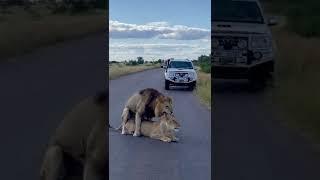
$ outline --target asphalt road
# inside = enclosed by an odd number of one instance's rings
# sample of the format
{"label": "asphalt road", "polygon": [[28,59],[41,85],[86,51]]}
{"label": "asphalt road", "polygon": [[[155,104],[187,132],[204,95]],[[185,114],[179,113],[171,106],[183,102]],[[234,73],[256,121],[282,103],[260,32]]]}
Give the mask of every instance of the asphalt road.
{"label": "asphalt road", "polygon": [[0,137],[1,146],[0,151],[0,179],[7,180],[34,180],[39,179],[39,170],[43,152],[50,135],[52,134],[66,112],[76,103],[84,97],[95,94],[99,90],[103,90],[106,82],[105,74],[106,44],[104,34],[60,44],[52,47],[40,49],[30,54],[11,59],[11,61],[17,61],[17,63],[0,63],[0,80],[1,84],[0,93],[0,110],[1,114]]}
{"label": "asphalt road", "polygon": [[174,104],[174,112],[177,119],[180,123],[182,127],[178,135],[180,142],[176,143],[167,143],[143,137],[135,137],[128,135],[122,135],[118,132],[113,131],[109,131],[109,180],[122,180],[126,179],[135,180],[211,180],[211,117],[210,110],[203,106],[192,92],[180,89],[168,91],[164,90],[164,81],[162,69],[156,69],[118,78],[118,79],[110,81],[109,100],[109,121],[112,126],[116,127],[120,124],[122,111],[126,101],[134,92],[147,87],[156,89],[163,93],[172,97]]}
{"label": "asphalt road", "polygon": [[215,169],[214,175],[214,179],[221,180],[313,180],[320,180],[320,160],[319,155],[311,145],[310,143],[296,133],[290,130],[283,125],[283,120],[279,119],[274,113],[278,111],[268,100],[266,94],[267,91],[263,92],[249,93],[247,83],[242,81],[231,81],[215,80],[213,84],[214,96],[213,118],[214,132],[214,152],[213,156],[214,158],[213,165]]}
{"label": "asphalt road", "polygon": [[[304,139],[280,125],[279,121],[273,114],[269,106],[265,104],[265,97],[263,92],[249,93],[245,84],[241,82],[219,81],[213,82],[214,94],[214,104],[212,122],[210,119],[210,112],[206,108],[199,104],[198,100],[191,92],[178,90],[164,91],[161,70],[151,70],[110,81],[110,123],[114,126],[119,126],[121,111],[126,100],[133,92],[146,87],[152,87],[167,93],[174,98],[175,113],[182,126],[179,136],[182,142],[169,144],[141,137],[123,136],[116,132],[109,132],[110,180],[135,179],[143,180],[162,179],[186,180],[191,179],[203,180],[210,179],[210,150],[211,132],[214,138],[213,155],[214,178],[220,180],[233,180],[237,179],[250,180],[307,180],[320,179],[320,157]],[[42,158],[42,154],[50,136],[67,111],[82,98],[93,94],[98,90],[104,89],[106,80],[105,75],[106,44],[104,35],[98,35],[79,40],[60,44],[53,47],[40,49],[30,54],[11,59],[18,63],[0,63],[0,112],[1,116],[0,137],[1,146],[0,151],[0,179],[15,179],[34,180],[39,179],[39,169]],[[211,122],[214,126],[214,130],[210,129]]]}

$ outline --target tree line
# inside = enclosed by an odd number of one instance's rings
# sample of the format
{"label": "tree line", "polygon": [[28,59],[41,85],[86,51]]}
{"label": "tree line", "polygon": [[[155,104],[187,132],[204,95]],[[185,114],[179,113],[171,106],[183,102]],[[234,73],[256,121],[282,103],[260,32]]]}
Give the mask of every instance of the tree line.
{"label": "tree line", "polygon": [[[199,66],[201,71],[207,73],[211,73],[211,55],[202,55],[197,58],[198,59],[192,60],[192,61],[194,65]],[[135,66],[145,64],[160,64],[164,62],[164,59],[160,59],[153,61],[146,61],[142,58],[144,57],[137,57],[137,59],[135,60],[127,60],[123,61],[124,64],[130,66]],[[114,64],[121,63],[120,61],[110,61],[109,64]]]}
{"label": "tree line", "polygon": [[6,12],[3,10],[7,10],[9,7],[16,6],[20,6],[25,7],[23,8],[27,10],[30,9],[34,6],[39,5],[43,5],[47,8],[53,13],[60,13],[69,12],[73,13],[87,11],[91,9],[107,9],[107,1],[105,0],[0,0],[0,5],[2,12]]}
{"label": "tree line", "polygon": [[[164,60],[160,59],[153,61],[147,61],[143,59],[145,58],[141,57],[137,57],[137,59],[135,60],[127,60],[123,61],[124,64],[130,66],[135,66],[145,64],[159,64],[163,62],[163,61]],[[119,61],[111,61],[108,63],[112,64],[116,64],[121,62]]]}

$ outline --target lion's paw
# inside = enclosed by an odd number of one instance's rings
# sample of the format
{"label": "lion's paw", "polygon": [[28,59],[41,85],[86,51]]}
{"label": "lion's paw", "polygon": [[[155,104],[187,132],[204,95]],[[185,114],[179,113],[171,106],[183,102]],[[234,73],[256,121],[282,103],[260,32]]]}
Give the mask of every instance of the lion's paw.
{"label": "lion's paw", "polygon": [[136,132],[134,132],[133,136],[138,137],[140,136],[140,133]]}
{"label": "lion's paw", "polygon": [[164,137],[160,139],[163,141],[166,142],[171,142],[171,139],[167,137]]}

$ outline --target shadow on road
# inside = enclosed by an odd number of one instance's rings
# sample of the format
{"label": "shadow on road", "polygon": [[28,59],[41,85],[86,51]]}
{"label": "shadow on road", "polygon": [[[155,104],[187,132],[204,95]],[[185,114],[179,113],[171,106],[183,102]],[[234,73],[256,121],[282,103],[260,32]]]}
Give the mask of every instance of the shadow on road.
{"label": "shadow on road", "polygon": [[189,92],[193,92],[186,87],[170,87],[170,91],[180,91],[185,92],[185,91]]}

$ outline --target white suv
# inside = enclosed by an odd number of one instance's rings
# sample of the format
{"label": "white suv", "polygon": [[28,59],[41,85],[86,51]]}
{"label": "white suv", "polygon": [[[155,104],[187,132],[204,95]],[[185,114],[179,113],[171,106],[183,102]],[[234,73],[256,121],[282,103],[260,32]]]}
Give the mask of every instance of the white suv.
{"label": "white suv", "polygon": [[192,61],[191,61],[187,59],[170,59],[165,62],[164,66],[161,67],[165,69],[164,75],[165,77],[165,89],[168,90],[170,89],[170,85],[175,86],[186,86],[191,90],[195,89],[197,78],[197,74],[193,65]]}
{"label": "white suv", "polygon": [[261,6],[258,0],[233,0],[225,1],[221,1],[217,1],[213,7],[212,34],[212,53],[213,75],[215,78],[232,79],[249,79],[250,82],[265,82],[266,78],[273,72],[275,55],[274,43],[269,26],[278,24],[274,18],[265,19]]}

